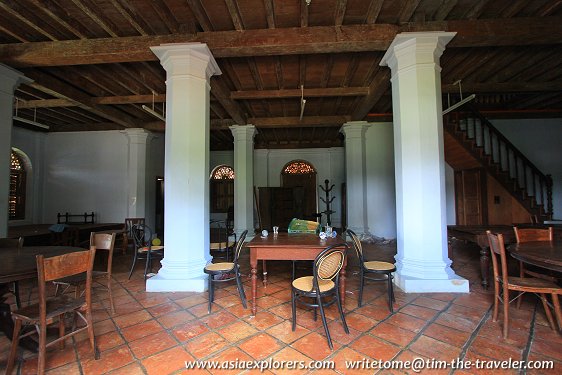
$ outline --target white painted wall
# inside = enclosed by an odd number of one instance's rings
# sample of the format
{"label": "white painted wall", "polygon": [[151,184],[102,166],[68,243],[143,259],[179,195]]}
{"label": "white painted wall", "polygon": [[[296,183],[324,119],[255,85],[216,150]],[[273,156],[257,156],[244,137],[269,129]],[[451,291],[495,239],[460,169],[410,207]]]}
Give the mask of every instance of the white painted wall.
{"label": "white painted wall", "polygon": [[533,163],[545,174],[551,174],[553,179],[553,206],[554,218],[562,219],[562,155],[560,151],[560,143],[562,139],[562,119],[529,119],[525,120],[494,120],[490,122],[501,132]]}
{"label": "white painted wall", "polygon": [[[147,186],[145,190],[146,192],[146,216],[146,224],[151,228],[155,228],[156,206],[156,178],[164,176],[164,158],[165,138],[163,134],[151,134],[153,135],[147,139],[147,169],[146,176]],[[157,233],[161,236],[163,234]]]}
{"label": "white painted wall", "polygon": [[95,211],[97,222],[123,222],[127,212],[127,188],[128,180],[127,176],[128,142],[126,136],[118,131],[101,131],[99,132],[81,132],[53,133],[49,134],[45,148],[45,167],[44,194],[45,198],[43,218],[44,223],[56,222],[57,212],[81,213]]}
{"label": "white painted wall", "polygon": [[396,207],[395,184],[394,159],[393,130],[393,124],[389,122],[385,123],[374,123],[368,127],[366,134],[366,160],[367,192],[367,217],[370,233],[378,237],[387,238],[396,238]]}

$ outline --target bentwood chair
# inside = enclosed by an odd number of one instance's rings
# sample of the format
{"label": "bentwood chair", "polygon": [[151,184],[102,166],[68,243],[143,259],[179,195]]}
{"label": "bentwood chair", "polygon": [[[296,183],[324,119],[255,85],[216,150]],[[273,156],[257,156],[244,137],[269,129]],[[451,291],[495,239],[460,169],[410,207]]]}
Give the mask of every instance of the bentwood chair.
{"label": "bentwood chair", "polygon": [[[18,238],[0,238],[0,249],[5,248],[23,248],[23,242],[24,240],[22,236]],[[16,303],[16,308],[21,308],[21,303],[19,291],[19,285],[18,281],[14,281],[10,290],[10,292],[14,295]]]}
{"label": "bentwood chair", "polygon": [[[347,232],[350,236],[359,261],[360,273],[360,285],[358,303],[358,307],[362,307],[362,299],[365,279],[372,281],[387,281],[387,288],[389,309],[392,314],[393,311],[393,301],[395,301],[392,278],[393,279],[392,273],[396,271],[395,265],[391,263],[382,261],[365,261],[363,254],[361,241],[358,237],[352,230],[348,229]],[[368,274],[376,274],[383,277],[369,277]]]}
{"label": "bentwood chair", "polygon": [[137,261],[143,259],[145,260],[144,278],[146,280],[149,269],[152,270],[152,260],[156,259],[161,260],[164,256],[164,246],[160,245],[153,245],[152,240],[152,232],[151,228],[143,224],[136,224],[132,226],[132,231],[134,243],[134,256],[133,261],[128,278],[130,279],[135,267]]}
{"label": "bentwood chair", "polygon": [[131,242],[134,246],[133,230],[133,226],[136,225],[144,225],[145,223],[145,218],[125,218],[125,221],[123,229],[125,232],[123,239],[123,253],[124,255],[127,250],[129,242],[130,244]]}
{"label": "bentwood chair", "polygon": [[[38,360],[37,373],[41,375],[45,373],[45,366],[46,348],[55,344],[59,344],[60,349],[64,349],[65,339],[87,330],[90,345],[96,359],[100,358],[95,343],[94,331],[92,318],[91,299],[92,271],[95,252],[95,248],[91,246],[90,250],[68,253],[63,255],[47,258],[42,255],[37,255],[38,287],[38,302],[12,312],[14,323],[13,339],[6,369],[6,374],[10,374],[13,369],[19,342],[21,338],[28,336],[37,332],[39,336]],[[82,273],[86,273],[86,284],[84,296],[79,298],[73,298],[67,295],[62,295],[51,298],[47,298],[47,284],[54,280],[75,275]],[[47,326],[58,322],[59,337],[47,343]],[[66,332],[65,314],[72,313],[74,318],[71,332]],[[36,329],[20,335],[23,326],[34,326]],[[79,317],[85,325],[77,328],[76,321]]]}
{"label": "bentwood chair", "polygon": [[204,273],[208,274],[208,312],[211,313],[211,309],[214,298],[214,284],[218,282],[225,282],[233,280],[236,280],[237,286],[242,303],[245,309],[247,307],[246,300],[246,296],[243,288],[238,260],[248,231],[246,229],[240,236],[235,248],[233,262],[227,262],[211,263],[205,266]]}
{"label": "bentwood chair", "polygon": [[[115,314],[114,300],[113,300],[111,284],[112,274],[112,264],[116,233],[98,233],[92,232],[90,236],[89,245],[96,248],[96,254],[98,257],[107,252],[107,258],[103,258],[107,260],[107,265],[105,270],[101,271],[94,270],[92,273],[93,282],[107,289],[112,313]],[[54,281],[57,288],[57,294],[59,288],[64,287],[66,289],[71,286],[75,287],[75,293],[76,297],[80,297],[80,288],[85,285],[86,278],[86,274],[80,274]]]}
{"label": "bentwood chair", "polygon": [[[525,278],[508,276],[508,269],[503,234],[493,234],[487,230],[487,235],[489,243],[494,275],[494,302],[493,321],[497,322],[499,307],[499,302],[503,302],[503,335],[504,339],[508,339],[509,319],[509,304],[514,300],[519,298],[524,293],[535,293],[540,297],[549,323],[552,329],[556,330],[552,314],[550,310],[546,295],[550,294],[552,298],[555,313],[558,318],[562,317],[558,295],[562,293],[562,288],[550,281],[537,278]],[[517,295],[510,300],[509,291],[516,291]]]}
{"label": "bentwood chair", "polygon": [[292,281],[292,330],[295,331],[296,325],[296,306],[297,302],[306,306],[314,308],[314,315],[315,321],[317,316],[317,307],[320,311],[320,314],[330,349],[333,349],[332,342],[327,323],[324,308],[336,302],[345,332],[349,335],[349,330],[346,322],[341,303],[339,289],[339,274],[346,260],[348,246],[344,243],[339,243],[328,247],[318,254],[315,259],[313,265],[313,275],[300,277]]}

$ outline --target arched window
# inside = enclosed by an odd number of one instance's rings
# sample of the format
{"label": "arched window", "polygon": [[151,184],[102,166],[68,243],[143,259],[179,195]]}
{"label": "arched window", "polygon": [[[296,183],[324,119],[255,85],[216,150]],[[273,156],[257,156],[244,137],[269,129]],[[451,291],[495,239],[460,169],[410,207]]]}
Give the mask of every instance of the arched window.
{"label": "arched window", "polygon": [[25,165],[23,161],[16,152],[12,151],[11,154],[10,177],[9,206],[9,220],[20,220],[25,219],[26,184],[26,172]]}
{"label": "arched window", "polygon": [[316,172],[313,166],[309,163],[305,161],[301,160],[296,160],[287,164],[283,170],[283,174],[305,174],[316,173]]}
{"label": "arched window", "polygon": [[234,205],[234,181],[235,175],[232,167],[225,165],[216,166],[211,173],[210,180],[210,202],[211,212],[215,213],[218,212],[228,212],[228,209]]}

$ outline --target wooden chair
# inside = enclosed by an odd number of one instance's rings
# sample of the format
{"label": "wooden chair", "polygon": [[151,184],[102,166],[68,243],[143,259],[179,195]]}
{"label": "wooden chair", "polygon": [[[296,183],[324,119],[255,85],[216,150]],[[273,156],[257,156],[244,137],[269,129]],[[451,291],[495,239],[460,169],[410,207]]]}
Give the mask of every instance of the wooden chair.
{"label": "wooden chair", "polygon": [[[300,277],[292,281],[292,330],[295,331],[296,325],[296,306],[297,302],[310,307],[314,307],[314,318],[317,319],[317,307],[320,311],[320,314],[330,349],[334,349],[332,343],[324,311],[324,308],[336,302],[345,332],[349,335],[349,330],[346,322],[341,303],[339,289],[339,273],[345,262],[348,246],[344,243],[340,243],[328,247],[318,254],[315,259],[313,265],[313,276],[308,276]],[[302,298],[313,299],[313,302],[307,302]]]}
{"label": "wooden chair", "polygon": [[132,230],[134,225],[145,225],[145,218],[126,218],[125,221],[123,229],[125,233],[123,237],[123,249],[122,247],[123,254],[125,254],[128,248],[128,244],[131,243],[135,244],[134,243],[133,234]]}
{"label": "wooden chair", "polygon": [[[372,281],[386,281],[387,283],[388,303],[390,312],[393,312],[393,301],[395,301],[392,278],[393,279],[392,273],[396,271],[396,266],[392,263],[381,261],[365,261],[362,250],[361,242],[356,234],[352,230],[348,229],[347,232],[350,236],[359,261],[360,273],[360,285],[358,303],[358,307],[361,307],[365,279]],[[367,276],[369,274],[374,274],[383,275],[383,277],[376,278]]]}
{"label": "wooden chair", "polygon": [[240,236],[236,244],[233,262],[227,262],[211,263],[205,266],[204,273],[208,274],[208,312],[211,313],[211,309],[214,298],[214,284],[218,282],[225,282],[233,280],[236,280],[238,291],[244,308],[247,308],[246,298],[241,279],[240,268],[238,262],[239,256],[245,240],[248,231],[246,229]]}
{"label": "wooden chair", "polygon": [[[114,315],[115,311],[114,302],[112,294],[111,282],[112,276],[112,264],[116,233],[98,233],[92,232],[90,236],[89,245],[96,248],[96,255],[99,256],[107,251],[107,268],[103,271],[94,270],[92,273],[92,281],[104,287],[108,289],[111,311]],[[80,296],[80,288],[85,285],[86,279],[86,274],[81,274],[57,280],[54,282],[57,287],[55,294],[58,294],[58,290],[61,286],[68,290],[68,287],[75,287],[75,292],[76,298]]]}
{"label": "wooden chair", "polygon": [[164,256],[164,246],[160,245],[152,245],[152,232],[151,228],[143,224],[136,224],[132,226],[132,231],[134,243],[134,256],[133,261],[128,278],[130,279],[135,267],[137,261],[143,259],[145,260],[144,279],[146,279],[149,269],[152,269],[152,259],[162,259]]}
{"label": "wooden chair", "polygon": [[[6,369],[6,374],[10,374],[13,369],[20,339],[37,332],[39,336],[38,362],[37,373],[41,375],[45,373],[45,364],[46,348],[57,343],[63,350],[66,339],[86,330],[95,359],[99,359],[99,354],[95,346],[95,341],[91,308],[91,294],[92,272],[95,250],[94,246],[89,250],[75,252],[49,258],[45,258],[41,255],[37,255],[38,287],[39,291],[37,303],[27,306],[12,313],[15,323],[11,348]],[[64,295],[51,298],[47,298],[47,286],[50,281],[86,272],[86,282],[85,295],[77,299]],[[47,342],[47,326],[58,321],[59,337],[51,342]],[[73,330],[65,334],[65,316],[68,312],[74,314]],[[35,329],[20,336],[22,326],[35,326]],[[76,329],[76,321],[79,317],[86,325]]]}
{"label": "wooden chair", "polygon": [[[23,248],[23,241],[24,241],[23,237],[16,238],[18,239],[12,238],[0,238],[0,249],[5,248]],[[21,308],[21,303],[19,291],[19,285],[18,281],[13,281],[10,291],[15,297],[16,303],[16,308]]]}
{"label": "wooden chair", "polygon": [[[499,306],[499,302],[503,302],[503,336],[506,340],[508,336],[509,322],[509,304],[514,300],[518,298],[524,293],[528,292],[538,294],[542,302],[547,318],[552,329],[556,329],[546,296],[547,294],[551,295],[555,312],[560,326],[562,323],[562,315],[558,295],[562,293],[562,289],[551,281],[535,278],[525,278],[508,276],[508,270],[503,234],[493,234],[487,230],[487,235],[489,243],[494,275],[494,301],[493,322],[497,321]],[[518,293],[514,299],[510,300],[509,293],[512,290]]]}
{"label": "wooden chair", "polygon": [[[536,241],[548,241],[552,242],[554,240],[554,236],[553,227],[545,228],[522,228],[514,227],[514,230],[517,243],[520,243]],[[527,269],[524,263],[520,261],[519,263],[520,267],[520,277],[525,277],[526,274],[534,277],[541,278],[552,281],[556,281],[558,279],[556,277],[550,276],[540,272],[540,270],[532,269]]]}

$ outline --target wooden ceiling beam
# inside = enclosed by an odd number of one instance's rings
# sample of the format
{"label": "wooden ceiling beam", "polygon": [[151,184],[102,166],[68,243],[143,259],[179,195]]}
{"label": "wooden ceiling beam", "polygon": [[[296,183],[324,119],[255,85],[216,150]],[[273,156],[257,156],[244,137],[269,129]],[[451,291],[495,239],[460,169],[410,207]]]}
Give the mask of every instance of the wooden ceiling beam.
{"label": "wooden ceiling beam", "polygon": [[245,117],[242,113],[241,109],[238,103],[237,103],[230,98],[230,90],[226,86],[222,80],[215,79],[211,79],[210,84],[213,95],[217,100],[223,107],[228,114],[236,123],[236,124],[243,125],[247,124]]}
{"label": "wooden ceiling beam", "polygon": [[97,105],[93,105],[88,102],[88,98],[79,90],[68,85],[55,78],[37,71],[27,70],[23,73],[28,77],[35,81],[29,85],[48,94],[60,99],[66,99],[78,103],[78,106],[88,110],[93,113],[99,116],[114,122],[126,128],[138,126],[134,123],[134,119],[120,111],[113,108],[107,107],[102,108]]}
{"label": "wooden ceiling beam", "polygon": [[[153,101],[156,103],[161,103],[166,101],[166,94],[158,94],[154,95],[139,95],[119,96],[95,97],[82,100],[91,105],[96,105],[100,104],[105,105],[134,104],[150,103]],[[41,100],[35,100],[19,101],[19,108],[31,108],[68,107],[77,106],[80,104],[72,100],[62,99],[45,99]]]}
{"label": "wooden ceiling beam", "polygon": [[[281,89],[279,90],[256,90],[234,91],[230,93],[230,98],[234,100],[241,100],[286,98],[301,97],[301,89]],[[348,96],[361,96],[368,95],[369,91],[369,87],[336,87],[334,88],[304,88],[304,97],[310,98],[311,97],[325,97]]]}
{"label": "wooden ceiling beam", "polygon": [[347,4],[347,0],[337,0],[334,12],[335,24],[337,26],[342,26],[345,15]]}
{"label": "wooden ceiling beam", "polygon": [[231,31],[204,32],[196,34],[175,34],[163,36],[145,36],[47,42],[0,44],[0,61],[13,67],[79,65],[84,64],[150,61],[158,61],[149,47],[165,43],[196,42],[207,43],[215,58],[253,56],[335,53],[370,51],[385,51],[398,33],[405,31],[455,31],[458,35],[449,43],[448,48],[457,47],[474,47],[560,44],[559,35],[562,35],[562,17],[548,17],[544,18],[519,18],[505,19],[500,23],[493,19],[479,20],[459,20],[419,23],[410,23],[400,26],[387,24],[353,25],[337,27],[325,26],[298,28],[246,30],[243,32]]}
{"label": "wooden ceiling beam", "polygon": [[381,9],[384,2],[384,0],[371,0],[366,16],[365,22],[368,24],[374,24],[376,21],[379,15]]}
{"label": "wooden ceiling beam", "polygon": [[249,118],[248,123],[260,128],[275,128],[298,127],[311,127],[326,126],[330,127],[337,126],[341,126],[346,122],[350,121],[350,116],[313,116],[303,117],[302,120],[298,117],[278,117],[256,118]]}
{"label": "wooden ceiling beam", "polygon": [[275,20],[274,5],[273,0],[264,0],[264,5],[268,27],[268,28],[272,29],[276,28],[275,24]]}

